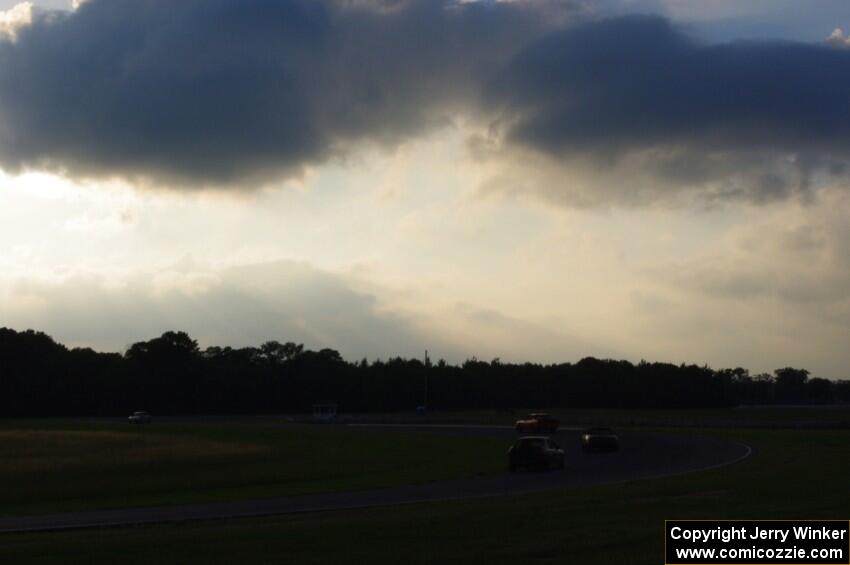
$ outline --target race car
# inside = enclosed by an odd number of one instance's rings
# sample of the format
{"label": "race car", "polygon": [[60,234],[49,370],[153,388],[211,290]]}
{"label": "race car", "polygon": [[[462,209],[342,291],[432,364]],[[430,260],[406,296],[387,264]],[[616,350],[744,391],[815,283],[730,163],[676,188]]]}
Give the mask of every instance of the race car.
{"label": "race car", "polygon": [[546,413],[531,413],[527,419],[517,420],[515,426],[518,433],[532,434],[549,433],[555,433],[560,425],[558,420]]}
{"label": "race car", "polygon": [[519,438],[508,451],[509,465],[509,471],[513,472],[523,469],[543,470],[552,469],[563,469],[565,465],[565,451],[549,437],[543,436],[528,436]]}
{"label": "race car", "polygon": [[128,417],[128,422],[131,424],[146,424],[151,423],[152,418],[148,412],[141,411],[137,411]]}
{"label": "race car", "polygon": [[610,428],[600,427],[586,429],[582,434],[581,439],[582,447],[585,452],[610,452],[619,450],[619,438]]}

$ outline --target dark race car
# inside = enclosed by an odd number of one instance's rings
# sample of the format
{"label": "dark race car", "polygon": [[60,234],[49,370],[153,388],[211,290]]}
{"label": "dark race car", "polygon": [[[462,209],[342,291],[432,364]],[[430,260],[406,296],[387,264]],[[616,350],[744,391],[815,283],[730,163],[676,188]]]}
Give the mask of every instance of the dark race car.
{"label": "dark race car", "polygon": [[146,424],[151,423],[152,418],[150,414],[146,412],[142,411],[137,411],[128,417],[128,422],[131,424]]}
{"label": "dark race car", "polygon": [[558,420],[546,413],[532,413],[525,419],[516,421],[515,427],[518,433],[532,434],[553,433],[557,431],[559,424]]}
{"label": "dark race car", "polygon": [[619,438],[610,428],[600,427],[586,429],[582,434],[581,439],[582,447],[585,452],[611,452],[619,450]]}
{"label": "dark race car", "polygon": [[549,437],[541,436],[527,436],[518,439],[508,451],[509,465],[509,471],[513,472],[523,469],[537,470],[556,469],[563,469],[565,464],[565,451]]}

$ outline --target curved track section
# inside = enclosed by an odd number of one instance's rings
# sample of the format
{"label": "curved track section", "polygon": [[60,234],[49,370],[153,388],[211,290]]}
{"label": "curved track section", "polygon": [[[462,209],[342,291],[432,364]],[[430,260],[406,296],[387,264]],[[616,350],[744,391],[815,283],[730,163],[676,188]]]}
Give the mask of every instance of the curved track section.
{"label": "curved track section", "polygon": [[[519,494],[554,489],[579,487],[661,477],[714,468],[736,462],[751,454],[749,446],[735,442],[700,436],[632,432],[620,434],[621,450],[615,453],[599,454],[586,454],[581,451],[579,431],[565,430],[555,434],[556,441],[568,452],[565,470],[540,473],[500,473],[468,479],[443,481],[399,487],[292,497],[157,507],[133,508],[30,516],[0,517],[0,533],[47,531],[245,517],[251,517],[373,507],[490,496]],[[495,436],[506,438],[506,447],[516,435],[511,428],[478,426],[374,426],[391,433],[415,429],[450,434]]]}

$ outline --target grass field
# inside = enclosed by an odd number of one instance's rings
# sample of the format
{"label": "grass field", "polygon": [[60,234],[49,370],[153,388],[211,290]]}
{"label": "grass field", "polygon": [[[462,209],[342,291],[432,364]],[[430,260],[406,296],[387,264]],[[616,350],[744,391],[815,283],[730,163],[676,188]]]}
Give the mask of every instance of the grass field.
{"label": "grass field", "polygon": [[301,565],[336,563],[398,564],[435,563],[515,563],[662,564],[662,520],[676,518],[740,518],[744,519],[849,518],[850,431],[807,430],[716,430],[709,433],[746,442],[757,450],[755,456],[731,466],[677,477],[542,494],[426,504],[359,511],[349,511],[285,517],[44,534],[0,536],[0,562],[7,563],[295,563]]}
{"label": "grass field", "polygon": [[229,422],[158,424],[131,427],[127,424],[48,421],[0,422],[0,514],[19,514],[132,506],[159,505],[293,495],[386,486],[472,476],[504,468],[504,442],[416,433],[390,437],[378,431],[348,429],[337,426],[310,426],[246,420]]}

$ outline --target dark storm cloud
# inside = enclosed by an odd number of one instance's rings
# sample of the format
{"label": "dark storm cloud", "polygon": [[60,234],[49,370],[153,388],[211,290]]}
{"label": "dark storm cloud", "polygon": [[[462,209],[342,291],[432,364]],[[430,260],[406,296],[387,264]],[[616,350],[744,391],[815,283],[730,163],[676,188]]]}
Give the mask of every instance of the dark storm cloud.
{"label": "dark storm cloud", "polygon": [[[549,176],[541,184],[559,201],[627,198],[626,191],[641,195],[635,202],[690,188],[719,197],[769,201],[807,192],[817,178],[846,177],[850,143],[850,50],[827,45],[761,41],[701,44],[661,17],[639,16],[580,22],[581,2],[445,2],[434,0],[91,0],[74,12],[42,12],[12,40],[0,40],[0,165],[4,170],[48,169],[76,177],[121,177],[174,186],[205,185],[253,186],[300,173],[305,165],[320,163],[364,141],[391,146],[461,115],[486,126],[499,149],[490,155],[507,161],[520,150],[548,158]],[[560,167],[586,173],[566,192],[558,181]],[[642,180],[639,188],[617,179]]]}
{"label": "dark storm cloud", "polygon": [[744,41],[713,45],[702,45],[658,16],[633,16],[585,24],[546,35],[523,49],[503,73],[491,82],[487,101],[499,110],[505,141],[561,159],[581,158],[603,168],[617,164],[631,154],[642,153],[640,165],[675,186],[703,183],[736,175],[750,175],[745,189],[752,198],[780,198],[795,190],[807,189],[813,173],[842,174],[850,148],[850,51],[829,46],[786,42]]}
{"label": "dark storm cloud", "polygon": [[507,56],[507,50],[538,30],[540,13],[503,4],[450,5],[428,0],[397,1],[149,0],[90,0],[74,12],[40,12],[31,27],[19,30],[16,42],[0,42],[0,163],[7,170],[52,168],[74,176],[118,176],[181,184],[250,184],[297,173],[304,164],[320,161],[361,139],[390,144],[442,121],[494,65]]}

